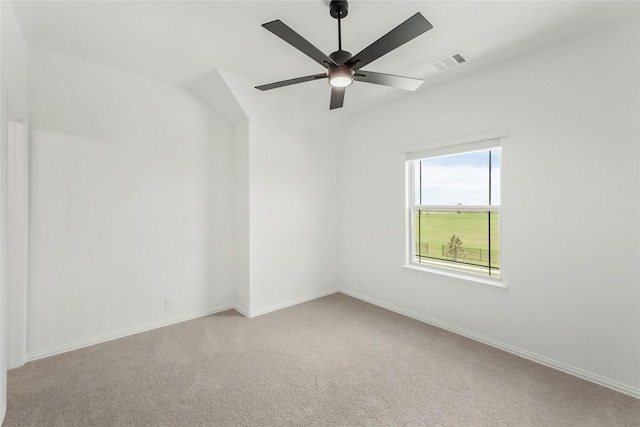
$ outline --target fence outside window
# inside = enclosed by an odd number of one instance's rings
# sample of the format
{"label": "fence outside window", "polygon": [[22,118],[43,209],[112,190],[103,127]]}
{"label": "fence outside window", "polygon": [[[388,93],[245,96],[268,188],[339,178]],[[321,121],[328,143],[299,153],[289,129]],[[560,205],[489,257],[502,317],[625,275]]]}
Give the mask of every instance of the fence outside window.
{"label": "fence outside window", "polygon": [[449,253],[449,244],[433,245],[429,246],[429,243],[422,243],[416,242],[416,257],[420,259],[425,258],[450,261],[473,265],[482,266],[486,267],[491,259],[491,268],[499,269],[499,251],[479,248],[459,247],[459,251],[456,258],[452,257]]}

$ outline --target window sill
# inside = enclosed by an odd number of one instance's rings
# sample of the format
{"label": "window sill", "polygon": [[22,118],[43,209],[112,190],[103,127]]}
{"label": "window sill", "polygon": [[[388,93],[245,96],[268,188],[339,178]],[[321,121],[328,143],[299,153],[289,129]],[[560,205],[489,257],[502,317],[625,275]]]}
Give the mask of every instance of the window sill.
{"label": "window sill", "polygon": [[481,286],[494,291],[503,292],[507,292],[507,287],[500,278],[493,278],[461,273],[445,269],[429,266],[413,264],[405,264],[401,267],[408,269],[454,278],[462,280],[470,285],[481,285]]}

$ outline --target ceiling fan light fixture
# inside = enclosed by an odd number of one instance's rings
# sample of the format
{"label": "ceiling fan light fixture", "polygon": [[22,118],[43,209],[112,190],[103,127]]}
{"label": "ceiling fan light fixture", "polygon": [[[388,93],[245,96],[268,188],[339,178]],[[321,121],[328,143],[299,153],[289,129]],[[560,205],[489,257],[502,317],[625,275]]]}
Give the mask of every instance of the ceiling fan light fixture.
{"label": "ceiling fan light fixture", "polygon": [[353,76],[354,72],[350,68],[346,67],[336,67],[329,70],[329,83],[332,87],[343,88],[348,86],[353,83]]}

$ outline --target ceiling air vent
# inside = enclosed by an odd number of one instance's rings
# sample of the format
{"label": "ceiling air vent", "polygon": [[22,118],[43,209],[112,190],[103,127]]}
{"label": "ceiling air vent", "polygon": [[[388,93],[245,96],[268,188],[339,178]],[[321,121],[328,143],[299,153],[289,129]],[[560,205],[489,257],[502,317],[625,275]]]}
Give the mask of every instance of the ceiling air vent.
{"label": "ceiling air vent", "polygon": [[440,71],[444,71],[449,69],[460,65],[467,62],[467,57],[463,52],[459,51],[454,53],[453,53],[431,63],[435,67]]}

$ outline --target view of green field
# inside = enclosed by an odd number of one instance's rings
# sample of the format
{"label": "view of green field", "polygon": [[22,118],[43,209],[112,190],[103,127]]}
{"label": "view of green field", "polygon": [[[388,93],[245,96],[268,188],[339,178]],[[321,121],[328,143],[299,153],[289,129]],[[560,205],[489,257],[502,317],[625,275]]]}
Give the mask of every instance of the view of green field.
{"label": "view of green field", "polygon": [[[416,213],[415,228],[416,255],[420,258],[427,258],[452,261],[480,266],[488,266],[491,259],[491,269],[499,269],[500,265],[499,256],[499,213],[478,212],[430,211],[423,210]],[[460,246],[464,252],[455,260],[447,252],[449,248],[449,243],[454,233],[461,241]],[[489,226],[491,231],[491,258],[489,255]]]}

